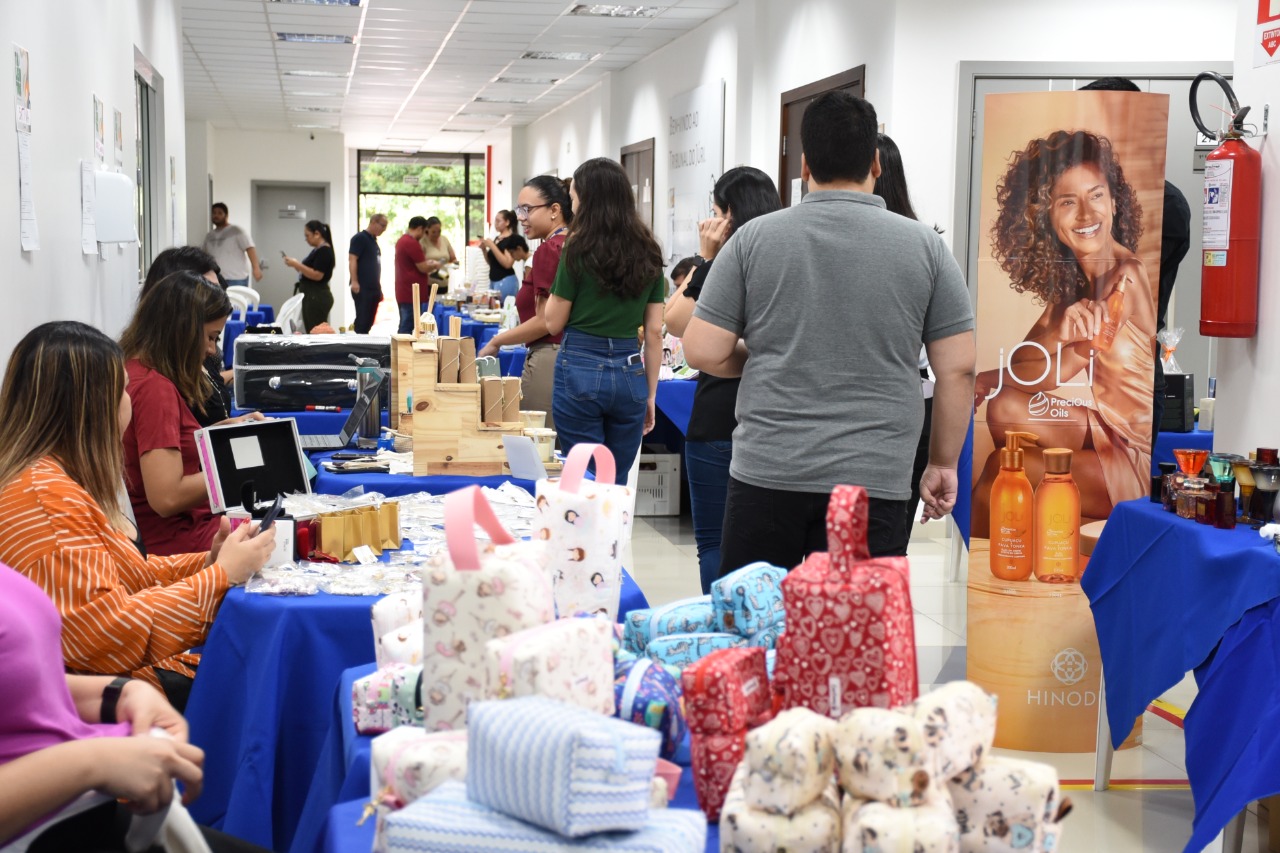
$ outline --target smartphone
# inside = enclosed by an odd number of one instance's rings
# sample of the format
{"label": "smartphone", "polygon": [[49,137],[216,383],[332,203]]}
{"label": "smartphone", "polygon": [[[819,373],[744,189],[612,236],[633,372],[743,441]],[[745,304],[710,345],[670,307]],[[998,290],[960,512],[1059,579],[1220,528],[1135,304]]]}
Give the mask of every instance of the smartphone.
{"label": "smartphone", "polygon": [[283,495],[278,495],[275,501],[267,513],[254,535],[257,536],[271,528],[282,511],[283,503]]}
{"label": "smartphone", "polygon": [[373,458],[377,455],[375,452],[340,451],[333,454],[330,458],[334,460],[343,461],[363,460]]}

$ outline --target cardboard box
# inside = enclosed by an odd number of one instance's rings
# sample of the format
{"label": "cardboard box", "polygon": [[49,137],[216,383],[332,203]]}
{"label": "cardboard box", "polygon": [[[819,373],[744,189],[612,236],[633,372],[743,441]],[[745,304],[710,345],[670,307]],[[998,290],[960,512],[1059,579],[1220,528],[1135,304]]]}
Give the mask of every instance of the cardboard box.
{"label": "cardboard box", "polygon": [[458,384],[460,376],[460,366],[461,346],[462,342],[460,338],[441,337],[436,339],[439,355],[438,380],[439,384]]}
{"label": "cardboard box", "polygon": [[480,381],[481,389],[481,423],[498,423],[502,421],[504,408],[503,403],[504,380],[500,377],[485,377]]}
{"label": "cardboard box", "polygon": [[502,382],[502,422],[517,423],[522,422],[520,410],[521,393],[521,377],[503,377]]}

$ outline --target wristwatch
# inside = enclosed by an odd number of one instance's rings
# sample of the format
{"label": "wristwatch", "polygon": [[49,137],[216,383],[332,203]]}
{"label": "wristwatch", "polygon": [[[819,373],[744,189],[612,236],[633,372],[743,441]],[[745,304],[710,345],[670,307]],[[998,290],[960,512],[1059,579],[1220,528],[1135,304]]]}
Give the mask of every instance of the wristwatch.
{"label": "wristwatch", "polygon": [[103,689],[100,713],[100,722],[110,724],[117,722],[116,713],[117,704],[123,689],[133,679],[126,677],[116,677]]}

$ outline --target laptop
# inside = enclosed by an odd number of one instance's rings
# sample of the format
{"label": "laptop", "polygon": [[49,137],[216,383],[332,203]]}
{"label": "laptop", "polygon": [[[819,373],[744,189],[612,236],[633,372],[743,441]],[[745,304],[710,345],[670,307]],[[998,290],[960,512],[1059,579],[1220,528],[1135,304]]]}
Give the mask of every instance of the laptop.
{"label": "laptop", "polygon": [[356,433],[360,422],[377,396],[382,383],[376,383],[358,394],[354,407],[339,433],[331,435],[299,435],[300,445],[304,451],[339,450],[345,448]]}

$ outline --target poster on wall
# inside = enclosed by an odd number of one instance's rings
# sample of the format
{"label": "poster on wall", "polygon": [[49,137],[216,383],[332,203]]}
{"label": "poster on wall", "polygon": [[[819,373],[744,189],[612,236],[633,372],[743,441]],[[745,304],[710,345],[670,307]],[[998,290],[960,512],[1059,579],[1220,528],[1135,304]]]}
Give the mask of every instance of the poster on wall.
{"label": "poster on wall", "polygon": [[711,215],[711,192],[723,169],[724,107],[724,82],[716,81],[672,97],[669,102],[667,147],[668,209],[666,249],[671,260],[695,254],[698,248],[698,222]]}
{"label": "poster on wall", "polygon": [[1280,62],[1280,0],[1258,0],[1257,22],[1255,32],[1254,57],[1254,68]]}
{"label": "poster on wall", "polygon": [[124,123],[122,114],[120,110],[113,110],[114,118],[114,131],[113,135],[114,143],[114,155],[115,163],[118,167],[123,164],[124,149],[123,132]]}
{"label": "poster on wall", "polygon": [[[1080,555],[1080,525],[1107,518],[1116,503],[1146,496],[1150,488],[1154,359],[1169,96],[1143,93],[1090,91],[988,95],[985,102],[977,292],[977,345],[969,585],[969,674],[975,681],[1001,685],[1001,728],[1027,738],[998,737],[997,745],[1036,750],[1035,731],[1077,729],[1091,750],[1099,666],[1092,619],[1078,581],[1086,566]],[[1038,717],[1060,692],[1063,714],[1078,711],[1076,721]],[[1011,635],[1024,625],[1029,638]]]}
{"label": "poster on wall", "polygon": [[103,101],[95,95],[93,99],[93,111],[94,149],[96,158],[101,162],[104,158],[105,152],[105,109]]}
{"label": "poster on wall", "polygon": [[30,63],[28,50],[13,44],[14,56],[15,108],[16,116],[16,129],[20,132],[30,133],[31,129],[31,108]]}

